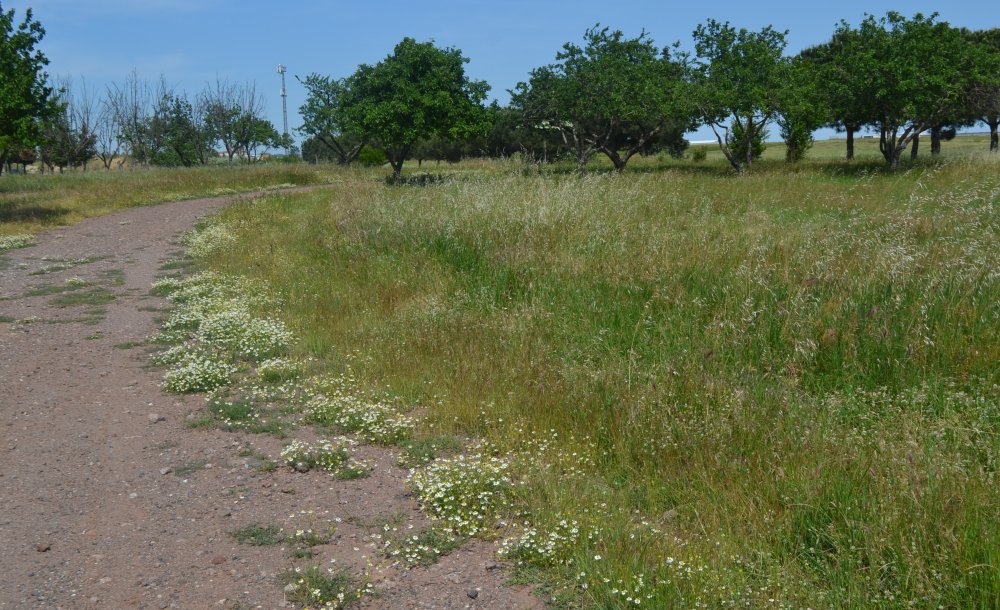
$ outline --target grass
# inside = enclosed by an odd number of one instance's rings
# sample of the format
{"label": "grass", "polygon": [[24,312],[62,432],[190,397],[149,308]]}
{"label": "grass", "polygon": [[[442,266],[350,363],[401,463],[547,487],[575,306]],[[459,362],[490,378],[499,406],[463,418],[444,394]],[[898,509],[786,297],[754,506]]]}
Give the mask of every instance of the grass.
{"label": "grass", "polygon": [[75,223],[85,218],[102,215],[130,207],[205,196],[231,195],[281,185],[305,185],[321,183],[327,179],[320,170],[304,165],[259,165],[237,167],[210,167],[195,169],[152,169],[128,171],[93,171],[59,175],[5,175],[0,182],[0,237],[11,235],[28,235],[51,227]]}
{"label": "grass", "polygon": [[83,290],[76,290],[64,293],[50,300],[49,304],[57,306],[103,305],[114,301],[116,297],[113,293],[102,287],[93,287]]}
{"label": "grass", "polygon": [[[360,598],[365,585],[360,585],[344,570],[336,571],[331,568],[325,570],[316,565],[308,568],[291,570],[282,575],[279,581],[286,585],[294,585],[294,589],[286,594],[288,601],[308,607],[343,608],[348,607]],[[303,557],[312,557],[308,553]]]}
{"label": "grass", "polygon": [[230,535],[240,543],[252,546],[268,546],[281,544],[287,541],[288,537],[285,535],[280,527],[276,525],[252,524],[231,532]]}
{"label": "grass", "polygon": [[735,179],[719,161],[644,161],[623,177],[595,171],[579,179],[560,170],[531,173],[514,163],[456,170],[454,181],[422,187],[389,187],[348,172],[331,191],[276,198],[270,206],[238,205],[220,214],[237,244],[207,257],[209,268],[263,279],[283,296],[282,318],[301,340],[299,350],[336,374],[349,368],[360,383],[387,388],[408,404],[422,404],[427,418],[414,438],[472,434],[513,455],[525,483],[517,488],[511,518],[533,524],[507,548],[523,568],[582,605],[663,607],[785,604],[818,607],[993,607],[1000,604],[1000,416],[1000,273],[997,158],[974,157],[946,142],[944,158],[888,174],[859,151],[858,162],[808,161],[792,166],[766,158],[746,176]]}
{"label": "grass", "polygon": [[205,469],[208,462],[205,460],[193,460],[173,468],[173,473],[179,477],[187,477],[194,473]]}

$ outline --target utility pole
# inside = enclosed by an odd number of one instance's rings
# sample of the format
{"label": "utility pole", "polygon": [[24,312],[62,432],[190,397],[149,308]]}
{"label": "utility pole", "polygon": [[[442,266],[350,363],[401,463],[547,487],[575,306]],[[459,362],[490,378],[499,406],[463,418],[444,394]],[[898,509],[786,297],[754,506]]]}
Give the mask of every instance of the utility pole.
{"label": "utility pole", "polygon": [[[283,122],[283,135],[287,140],[288,134],[287,99],[287,93],[285,83],[285,79],[286,67],[282,64],[278,64],[277,71],[281,77],[281,88],[280,93],[282,100]],[[290,155],[290,148],[286,145],[286,156]]]}

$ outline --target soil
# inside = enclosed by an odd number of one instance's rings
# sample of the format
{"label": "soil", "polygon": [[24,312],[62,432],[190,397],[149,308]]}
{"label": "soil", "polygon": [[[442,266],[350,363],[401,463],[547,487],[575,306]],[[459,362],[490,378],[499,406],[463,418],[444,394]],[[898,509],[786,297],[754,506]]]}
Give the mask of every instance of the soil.
{"label": "soil", "polygon": [[[377,465],[369,477],[346,482],[318,472],[297,473],[281,467],[267,473],[260,468],[264,456],[276,460],[285,441],[268,436],[187,427],[184,422],[204,408],[204,397],[167,395],[159,388],[163,372],[148,366],[149,338],[167,302],[148,293],[164,262],[180,254],[175,238],[202,217],[227,205],[227,199],[201,199],[137,208],[42,233],[34,246],[0,254],[0,575],[0,608],[290,608],[281,575],[295,566],[341,567],[356,576],[367,570],[374,592],[356,605],[362,608],[543,608],[528,588],[505,585],[509,575],[497,561],[493,542],[471,541],[430,566],[406,570],[392,565],[369,538],[387,524],[401,532],[419,531],[427,523],[405,488],[406,471],[396,465],[397,455],[387,448],[364,447],[360,456]],[[231,532],[255,524],[280,526],[286,534],[302,528],[333,532],[330,542],[313,547],[314,558],[296,558],[289,542],[256,547],[238,542]]]}

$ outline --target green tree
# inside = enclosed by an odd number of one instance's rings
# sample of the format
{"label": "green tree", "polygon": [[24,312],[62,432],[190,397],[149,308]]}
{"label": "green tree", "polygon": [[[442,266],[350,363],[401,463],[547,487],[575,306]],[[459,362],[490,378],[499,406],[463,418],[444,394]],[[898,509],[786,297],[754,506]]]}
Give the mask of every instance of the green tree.
{"label": "green tree", "polygon": [[786,145],[786,161],[793,162],[801,160],[812,145],[814,131],[831,120],[831,113],[822,89],[822,72],[819,64],[800,54],[791,60],[786,81],[780,93],[776,121],[780,129],[780,134]]}
{"label": "green tree", "polygon": [[868,74],[859,67],[866,63],[863,59],[865,50],[862,46],[859,33],[848,28],[838,28],[831,41],[808,48],[800,52],[799,57],[813,65],[816,71],[816,83],[823,107],[829,108],[830,114],[828,125],[846,134],[846,160],[854,159],[854,135],[865,126],[874,122],[874,92],[867,87]]}
{"label": "green tree", "polygon": [[733,149],[733,126],[748,143],[758,138],[779,110],[782,92],[788,75],[788,61],[782,56],[786,43],[787,32],[779,32],[769,26],[757,32],[734,28],[728,24],[710,19],[706,24],[698,26],[693,34],[698,63],[695,73],[695,95],[702,119],[713,131],[724,155],[737,173],[741,173],[752,164],[752,146],[742,147],[738,152]]}
{"label": "green tree", "polygon": [[992,153],[1000,150],[1000,139],[997,132],[1000,127],[1000,27],[988,30],[970,32],[965,35],[978,46],[974,61],[976,62],[976,77],[972,83],[967,100],[970,116],[986,124],[990,131],[990,141],[989,148]]}
{"label": "green tree", "polygon": [[47,84],[48,78],[44,70],[49,60],[36,47],[44,36],[45,31],[39,22],[35,21],[31,9],[26,9],[22,22],[16,23],[14,9],[4,11],[0,4],[0,169],[9,156],[19,149],[38,145],[42,138],[42,126],[48,120],[57,119],[62,110],[53,100],[54,90]]}
{"label": "green tree", "polygon": [[926,16],[918,13],[911,20],[896,12],[890,12],[878,19],[869,14],[855,30],[843,21],[834,36],[854,40],[851,50],[840,58],[841,69],[864,75],[855,94],[871,103],[871,120],[880,133],[880,149],[890,170],[896,170],[902,153],[920,133],[936,125],[943,125],[954,112],[957,101],[971,88],[975,79],[974,55],[973,48],[960,31],[936,20],[936,15]]}
{"label": "green tree", "polygon": [[358,132],[384,151],[395,176],[399,174],[412,148],[419,140],[436,136],[459,138],[484,130],[485,124],[482,104],[489,89],[485,81],[472,81],[465,75],[464,64],[469,61],[455,48],[438,48],[431,42],[420,43],[405,37],[390,55],[376,65],[361,65],[352,76],[341,103],[346,113],[346,124],[357,126]]}
{"label": "green tree", "polygon": [[530,124],[545,129],[557,129],[575,148],[580,172],[594,152],[600,152],[607,156],[620,173],[635,154],[648,150],[654,140],[668,147],[665,139],[683,140],[683,133],[694,126],[694,111],[684,77],[688,68],[685,55],[672,59],[669,49],[659,49],[645,32],[634,38],[598,25],[585,31],[583,47],[568,42],[556,56],[557,63],[534,70],[526,83],[519,83],[513,94],[512,103]]}
{"label": "green tree", "polygon": [[309,137],[314,138],[331,152],[338,163],[342,165],[349,165],[357,156],[365,145],[365,140],[358,132],[358,128],[350,123],[350,119],[342,104],[350,82],[348,79],[335,79],[314,73],[299,81],[307,90],[306,100],[299,110],[304,122],[298,130]]}

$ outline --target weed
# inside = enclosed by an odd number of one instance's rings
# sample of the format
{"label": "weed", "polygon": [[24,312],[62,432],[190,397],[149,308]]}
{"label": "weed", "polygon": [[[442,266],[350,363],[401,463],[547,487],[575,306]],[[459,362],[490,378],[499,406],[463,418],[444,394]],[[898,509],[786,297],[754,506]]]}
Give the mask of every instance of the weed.
{"label": "weed", "polygon": [[205,460],[194,460],[173,468],[173,473],[179,477],[186,477],[205,468],[207,461]]}
{"label": "weed", "polygon": [[403,449],[399,460],[400,465],[405,468],[413,468],[424,465],[439,457],[453,455],[463,451],[463,441],[459,437],[451,436],[435,436],[412,439],[404,442],[402,446]]}
{"label": "weed", "polygon": [[318,566],[313,566],[305,569],[297,568],[285,573],[281,579],[282,584],[294,586],[287,594],[287,599],[294,603],[309,607],[320,607],[334,609],[346,608],[359,599],[368,590],[368,585],[355,582],[345,570],[323,569]]}
{"label": "weed", "polygon": [[287,537],[279,526],[273,525],[252,524],[229,533],[230,535],[240,543],[255,546],[268,546],[281,544],[287,540]]}

